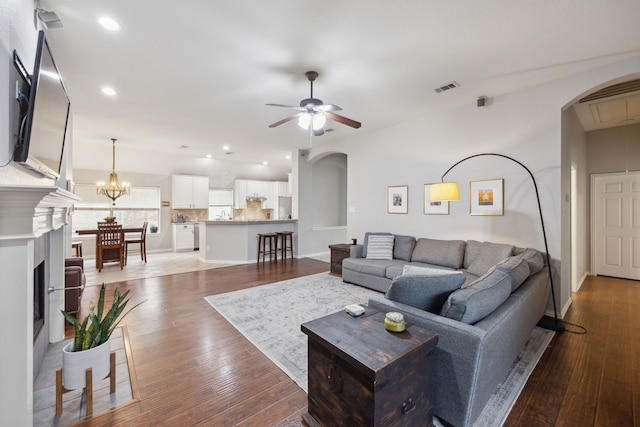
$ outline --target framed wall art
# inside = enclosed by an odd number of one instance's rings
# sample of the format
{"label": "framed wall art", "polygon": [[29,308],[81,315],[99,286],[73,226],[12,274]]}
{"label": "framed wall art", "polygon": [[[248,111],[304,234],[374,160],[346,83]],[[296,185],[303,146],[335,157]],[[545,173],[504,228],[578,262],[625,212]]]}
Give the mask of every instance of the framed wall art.
{"label": "framed wall art", "polygon": [[388,212],[390,214],[408,214],[408,185],[402,185],[400,186],[388,186],[388,192],[387,196]]}
{"label": "framed wall art", "polygon": [[423,211],[425,215],[449,215],[449,201],[433,202],[430,201],[430,188],[431,184],[424,184],[423,199]]}
{"label": "framed wall art", "polygon": [[503,215],[503,179],[487,179],[489,180],[473,181],[470,182],[470,215],[499,216]]}

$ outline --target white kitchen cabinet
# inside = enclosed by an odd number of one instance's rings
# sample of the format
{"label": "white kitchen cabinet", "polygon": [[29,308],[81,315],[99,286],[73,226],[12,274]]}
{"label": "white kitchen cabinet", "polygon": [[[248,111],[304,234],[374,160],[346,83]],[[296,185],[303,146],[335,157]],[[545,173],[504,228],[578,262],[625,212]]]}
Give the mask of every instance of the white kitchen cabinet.
{"label": "white kitchen cabinet", "polygon": [[194,235],[194,224],[184,223],[173,223],[173,252],[184,251],[193,251],[194,249],[195,236]]}
{"label": "white kitchen cabinet", "polygon": [[275,182],[277,191],[276,197],[279,197],[290,196],[290,192],[288,190],[288,183],[285,181],[277,181]]}
{"label": "white kitchen cabinet", "polygon": [[247,185],[247,180],[236,179],[234,183],[234,208],[241,209],[246,209]]}
{"label": "white kitchen cabinet", "polygon": [[277,197],[274,192],[274,181],[244,180],[237,179],[234,183],[234,208],[246,208],[246,200],[247,196],[254,196],[265,197],[266,199],[263,203],[263,208],[274,208],[273,205],[277,203]]}
{"label": "white kitchen cabinet", "polygon": [[179,175],[172,175],[172,207],[175,209],[207,209],[209,198],[209,178],[205,176]]}
{"label": "white kitchen cabinet", "polygon": [[273,181],[271,186],[272,190],[271,196],[265,196],[268,198],[265,202],[265,208],[272,209],[277,213],[279,209],[279,197],[289,195],[287,187],[288,186],[286,181]]}
{"label": "white kitchen cabinet", "polygon": [[247,196],[259,196],[267,198],[267,200],[272,197],[273,189],[273,181],[261,181],[247,180]]}

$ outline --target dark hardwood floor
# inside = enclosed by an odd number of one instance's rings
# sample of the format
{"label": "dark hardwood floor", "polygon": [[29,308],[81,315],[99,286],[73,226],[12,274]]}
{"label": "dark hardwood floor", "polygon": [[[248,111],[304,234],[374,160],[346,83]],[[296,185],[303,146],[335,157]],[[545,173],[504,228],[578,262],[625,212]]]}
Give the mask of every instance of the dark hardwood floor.
{"label": "dark hardwood floor", "polygon": [[[605,427],[640,426],[640,282],[600,276],[588,276],[579,291],[572,296],[573,302],[563,320],[585,327],[588,333],[582,335],[566,332],[556,335],[530,377],[504,426],[601,426]],[[580,331],[576,326],[567,325],[568,331]]]}
{"label": "dark hardwood floor", "polygon": [[[308,258],[258,266],[251,264],[124,282],[108,285],[107,296],[117,284],[122,290],[131,289],[132,303],[147,300],[125,318],[131,345],[140,400],[94,416],[75,423],[84,426],[277,426],[298,425],[306,408],[306,394],[275,365],[238,332],[204,300],[205,296],[251,287],[329,270],[329,264]],[[556,335],[529,380],[506,422],[505,426],[640,426],[640,282],[590,276],[576,295],[565,320],[585,326],[589,332],[584,336],[567,332]],[[90,286],[83,293],[83,308],[98,294],[99,286]]]}

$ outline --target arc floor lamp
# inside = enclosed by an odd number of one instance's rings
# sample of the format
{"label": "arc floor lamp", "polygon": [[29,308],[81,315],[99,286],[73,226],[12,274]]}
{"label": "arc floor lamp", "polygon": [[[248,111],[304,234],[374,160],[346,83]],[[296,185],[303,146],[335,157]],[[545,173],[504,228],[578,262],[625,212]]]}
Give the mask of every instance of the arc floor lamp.
{"label": "arc floor lamp", "polygon": [[545,228],[537,184],[533,174],[523,163],[511,157],[502,154],[494,153],[481,153],[469,156],[453,164],[441,177],[441,183],[430,184],[430,201],[455,201],[460,200],[459,192],[457,182],[445,182],[444,178],[451,170],[461,163],[470,159],[483,156],[492,156],[501,157],[516,163],[526,170],[532,180],[538,207],[544,242],[546,255],[546,260],[550,283],[554,314],[554,319],[544,315],[538,326],[558,332],[564,331],[564,325],[558,320],[552,272]]}

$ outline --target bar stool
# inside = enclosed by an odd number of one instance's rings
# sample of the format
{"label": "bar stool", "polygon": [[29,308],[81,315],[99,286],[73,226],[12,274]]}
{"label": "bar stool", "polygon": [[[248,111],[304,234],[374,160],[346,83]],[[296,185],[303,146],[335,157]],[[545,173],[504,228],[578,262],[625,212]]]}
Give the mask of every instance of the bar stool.
{"label": "bar stool", "polygon": [[261,262],[260,261],[260,256],[262,253],[262,259],[263,265],[265,261],[265,257],[268,253],[271,261],[277,261],[277,233],[257,233],[258,238],[258,242],[257,263]]}
{"label": "bar stool", "polygon": [[75,252],[75,257],[79,257],[81,258],[83,257],[82,246],[82,242],[80,241],[75,241],[77,242],[72,242],[72,250],[76,251]]}
{"label": "bar stool", "polygon": [[287,252],[291,253],[291,258],[294,259],[293,252],[293,238],[292,240],[293,232],[291,231],[284,231],[282,232],[278,232],[276,233],[280,241],[280,247],[281,259],[284,261],[287,257]]}

